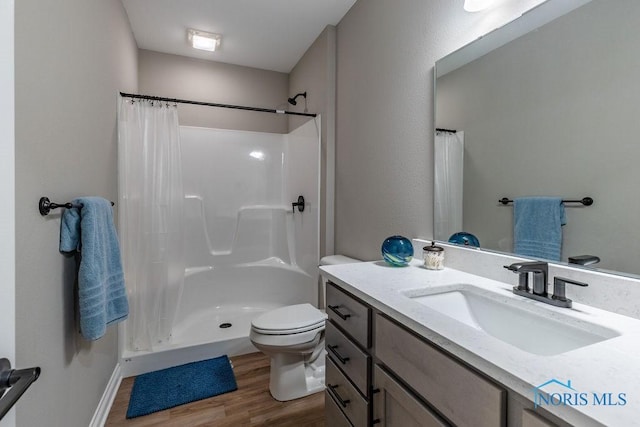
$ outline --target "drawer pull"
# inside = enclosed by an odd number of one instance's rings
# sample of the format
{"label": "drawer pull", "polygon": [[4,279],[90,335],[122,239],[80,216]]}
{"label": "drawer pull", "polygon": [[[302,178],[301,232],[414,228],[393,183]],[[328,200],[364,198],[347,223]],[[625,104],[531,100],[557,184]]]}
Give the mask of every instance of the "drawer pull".
{"label": "drawer pull", "polygon": [[349,357],[345,357],[340,354],[337,350],[338,346],[336,345],[328,345],[328,349],[330,350],[332,354],[334,354],[343,365],[347,363],[350,359]]}
{"label": "drawer pull", "polygon": [[335,389],[339,387],[336,385],[327,384],[327,387],[330,393],[334,399],[338,401],[340,405],[345,409],[350,402],[349,398],[348,400],[343,400]]}
{"label": "drawer pull", "polygon": [[335,305],[333,306],[329,305],[328,308],[332,310],[335,313],[343,320],[347,320],[347,319],[352,316],[349,314],[344,314],[339,311],[339,309],[342,307],[339,305]]}

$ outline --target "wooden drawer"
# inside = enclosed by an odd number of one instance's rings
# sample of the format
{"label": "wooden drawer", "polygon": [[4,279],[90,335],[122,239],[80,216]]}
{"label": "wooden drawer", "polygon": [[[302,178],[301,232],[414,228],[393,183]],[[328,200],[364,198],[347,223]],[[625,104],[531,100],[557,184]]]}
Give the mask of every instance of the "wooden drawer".
{"label": "wooden drawer", "polygon": [[326,364],[326,392],[345,414],[354,427],[366,427],[368,424],[368,403],[331,360],[327,357]]}
{"label": "wooden drawer", "polygon": [[412,427],[448,427],[449,425],[427,407],[391,377],[382,369],[376,365],[374,369],[374,381],[376,392],[373,399],[373,417],[381,427],[391,426]]}
{"label": "wooden drawer", "polygon": [[332,322],[327,322],[325,333],[325,341],[328,355],[335,364],[343,370],[364,396],[366,396],[369,387],[368,376],[370,360],[370,356],[361,350],[345,335],[334,326]]}
{"label": "wooden drawer", "polygon": [[340,290],[333,284],[329,282],[326,289],[327,309],[328,317],[351,336],[354,340],[367,349],[370,347],[370,310],[367,306]]}
{"label": "wooden drawer", "polygon": [[337,427],[352,427],[352,424],[348,420],[345,414],[339,409],[338,404],[330,395],[328,390],[325,390],[325,422],[326,426]]}
{"label": "wooden drawer", "polygon": [[506,391],[443,353],[379,314],[375,318],[375,354],[383,363],[450,421],[460,427],[503,427],[506,423]]}
{"label": "wooden drawer", "polygon": [[533,412],[529,410],[523,410],[522,415],[522,427],[557,427],[556,425],[545,419],[539,416]]}

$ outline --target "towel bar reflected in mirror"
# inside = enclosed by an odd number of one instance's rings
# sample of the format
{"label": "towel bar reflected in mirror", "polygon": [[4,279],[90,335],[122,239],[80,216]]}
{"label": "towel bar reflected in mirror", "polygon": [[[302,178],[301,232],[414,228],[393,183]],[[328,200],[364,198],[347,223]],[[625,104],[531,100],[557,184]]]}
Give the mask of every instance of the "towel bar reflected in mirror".
{"label": "towel bar reflected in mirror", "polygon": [[[593,198],[589,197],[585,197],[580,200],[562,200],[562,203],[579,203],[585,206],[591,206],[594,202]],[[504,205],[506,205],[513,202],[514,201],[505,197],[497,201]]]}

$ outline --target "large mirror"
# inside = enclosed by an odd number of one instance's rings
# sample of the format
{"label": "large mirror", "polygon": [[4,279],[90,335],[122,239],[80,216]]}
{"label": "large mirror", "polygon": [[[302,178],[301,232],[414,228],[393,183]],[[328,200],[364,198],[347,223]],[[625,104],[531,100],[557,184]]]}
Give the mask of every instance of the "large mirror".
{"label": "large mirror", "polygon": [[436,147],[457,147],[444,153],[436,151],[435,237],[446,242],[454,231],[464,231],[476,235],[481,248],[513,253],[513,203],[501,204],[498,199],[531,196],[553,196],[569,200],[594,199],[592,206],[569,202],[564,204],[566,223],[562,228],[561,263],[576,255],[596,255],[601,261],[589,267],[635,275],[640,274],[640,66],[638,21],[640,6],[639,0],[600,0],[573,2],[573,10],[553,11],[558,4],[572,2],[552,0],[436,63],[436,127],[449,131],[436,132]]}

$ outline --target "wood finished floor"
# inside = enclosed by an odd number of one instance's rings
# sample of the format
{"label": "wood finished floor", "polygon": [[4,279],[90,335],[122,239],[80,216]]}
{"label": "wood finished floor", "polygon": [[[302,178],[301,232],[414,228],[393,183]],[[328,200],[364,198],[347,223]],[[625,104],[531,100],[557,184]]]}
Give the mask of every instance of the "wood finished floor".
{"label": "wood finished floor", "polygon": [[269,359],[260,352],[231,358],[238,387],[236,391],[129,420],[125,418],[134,378],[125,378],[120,386],[105,426],[147,427],[152,426],[175,426],[184,427],[207,426],[225,427],[238,426],[324,427],[324,393],[319,393],[289,402],[279,402],[273,399],[268,391],[269,379]]}

